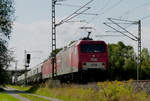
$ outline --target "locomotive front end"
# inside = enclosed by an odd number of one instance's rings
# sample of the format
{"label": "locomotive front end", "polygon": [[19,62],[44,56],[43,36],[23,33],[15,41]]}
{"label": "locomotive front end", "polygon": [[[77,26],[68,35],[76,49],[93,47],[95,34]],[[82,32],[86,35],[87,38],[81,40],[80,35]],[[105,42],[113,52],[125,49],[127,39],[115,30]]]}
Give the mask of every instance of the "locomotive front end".
{"label": "locomotive front end", "polygon": [[108,52],[106,43],[103,41],[82,41],[79,46],[79,68],[82,69],[91,69],[89,68],[93,69],[91,68],[95,69],[93,68],[97,69],[106,70],[108,69]]}
{"label": "locomotive front end", "polygon": [[90,76],[85,78],[88,78],[93,76],[93,78],[97,78],[99,79],[100,77],[105,78],[101,76],[106,76],[106,72],[108,69],[108,51],[107,44],[103,41],[98,41],[88,40],[85,40],[81,41],[78,47],[79,55],[79,70],[85,74],[87,75],[85,76]]}

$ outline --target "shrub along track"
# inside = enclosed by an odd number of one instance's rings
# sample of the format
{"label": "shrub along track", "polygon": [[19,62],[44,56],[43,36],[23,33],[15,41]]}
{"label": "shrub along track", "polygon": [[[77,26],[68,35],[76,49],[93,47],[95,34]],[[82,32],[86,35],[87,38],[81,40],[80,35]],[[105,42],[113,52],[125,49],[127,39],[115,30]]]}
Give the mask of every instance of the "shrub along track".
{"label": "shrub along track", "polygon": [[[121,81],[124,83],[130,83],[133,88],[134,88],[135,92],[141,91],[145,91],[149,96],[150,94],[150,80],[131,80],[127,81]],[[92,82],[94,83],[89,83],[86,85],[80,85],[84,88],[91,88],[97,90],[99,90],[99,87],[97,86],[97,82]]]}

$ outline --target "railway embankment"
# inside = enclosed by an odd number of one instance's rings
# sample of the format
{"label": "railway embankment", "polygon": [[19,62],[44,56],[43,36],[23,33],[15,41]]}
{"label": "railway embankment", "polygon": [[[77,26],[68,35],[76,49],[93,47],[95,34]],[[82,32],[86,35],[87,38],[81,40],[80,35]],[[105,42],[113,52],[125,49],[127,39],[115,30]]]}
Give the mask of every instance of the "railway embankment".
{"label": "railway embankment", "polygon": [[[32,93],[32,94],[36,94],[42,96],[50,97],[64,100],[65,101],[150,101],[150,97],[146,91],[144,89],[148,88],[149,84],[149,82],[147,82],[147,83],[143,81],[143,83],[135,81],[123,82],[115,81],[111,82],[109,81],[105,81],[107,82],[102,82],[86,84],[86,85],[69,84],[59,85],[55,84],[47,83],[37,86],[37,85],[34,87],[30,87],[25,91]],[[145,87],[142,89],[140,89],[140,86],[141,87]]]}

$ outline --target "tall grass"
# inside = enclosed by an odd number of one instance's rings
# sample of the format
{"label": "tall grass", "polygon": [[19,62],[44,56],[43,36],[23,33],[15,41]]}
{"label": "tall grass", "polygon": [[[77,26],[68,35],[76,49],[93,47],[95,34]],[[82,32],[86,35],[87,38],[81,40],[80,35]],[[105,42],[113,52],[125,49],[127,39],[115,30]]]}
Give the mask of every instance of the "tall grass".
{"label": "tall grass", "polygon": [[98,82],[95,86],[87,85],[76,85],[72,84],[68,85],[59,85],[56,81],[56,85],[54,82],[49,82],[42,84],[34,89],[36,87],[32,87],[32,89],[28,90],[31,94],[32,93],[45,96],[57,98],[62,99],[66,101],[150,101],[150,97],[143,91],[135,92],[133,88],[130,84],[130,81],[129,83],[116,81],[112,82],[107,81],[105,82]]}
{"label": "tall grass", "polygon": [[144,91],[140,91],[136,93],[133,88],[130,84],[131,83],[127,83],[115,81],[113,82],[109,82],[99,83],[97,84],[100,89],[97,94],[99,95],[97,96],[99,101],[150,101],[150,97],[149,99],[147,95]]}
{"label": "tall grass", "polygon": [[88,86],[87,87],[83,86],[73,85],[63,85],[55,87],[49,87],[49,83],[46,83],[44,88],[44,86],[43,86],[38,89],[33,93],[38,94],[40,95],[54,97],[62,99],[66,101],[150,101],[150,97],[148,97],[146,93],[143,91],[138,92],[134,92],[134,90],[130,84],[131,83],[128,83],[115,81],[113,82],[101,82],[97,83],[96,88]]}
{"label": "tall grass", "polygon": [[23,85],[19,86],[7,85],[7,87],[14,88],[18,90],[28,91],[32,86],[25,86]]}

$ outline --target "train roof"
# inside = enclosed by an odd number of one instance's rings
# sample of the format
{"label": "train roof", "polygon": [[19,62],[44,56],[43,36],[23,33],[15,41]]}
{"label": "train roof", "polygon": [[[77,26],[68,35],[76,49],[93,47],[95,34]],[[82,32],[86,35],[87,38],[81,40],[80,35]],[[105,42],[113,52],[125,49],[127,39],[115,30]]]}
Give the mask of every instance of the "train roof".
{"label": "train roof", "polygon": [[91,42],[98,43],[96,42],[106,44],[105,41],[99,40],[78,40],[76,41],[70,45],[68,46],[66,46],[59,52],[64,51],[68,48],[72,47],[73,46],[77,46],[82,43],[90,43]]}
{"label": "train roof", "polygon": [[70,46],[77,45],[78,45],[82,43],[88,43],[92,42],[97,43],[102,43],[106,44],[105,41],[99,40],[79,40],[75,42]]}
{"label": "train roof", "polygon": [[72,45],[66,46],[61,50],[61,51],[56,54],[58,55],[62,53],[62,52],[67,50],[67,49],[72,47],[73,46],[77,46],[82,43],[91,43],[89,42],[96,43],[101,43],[106,45],[105,41],[99,40],[76,40],[76,41],[71,44]]}

